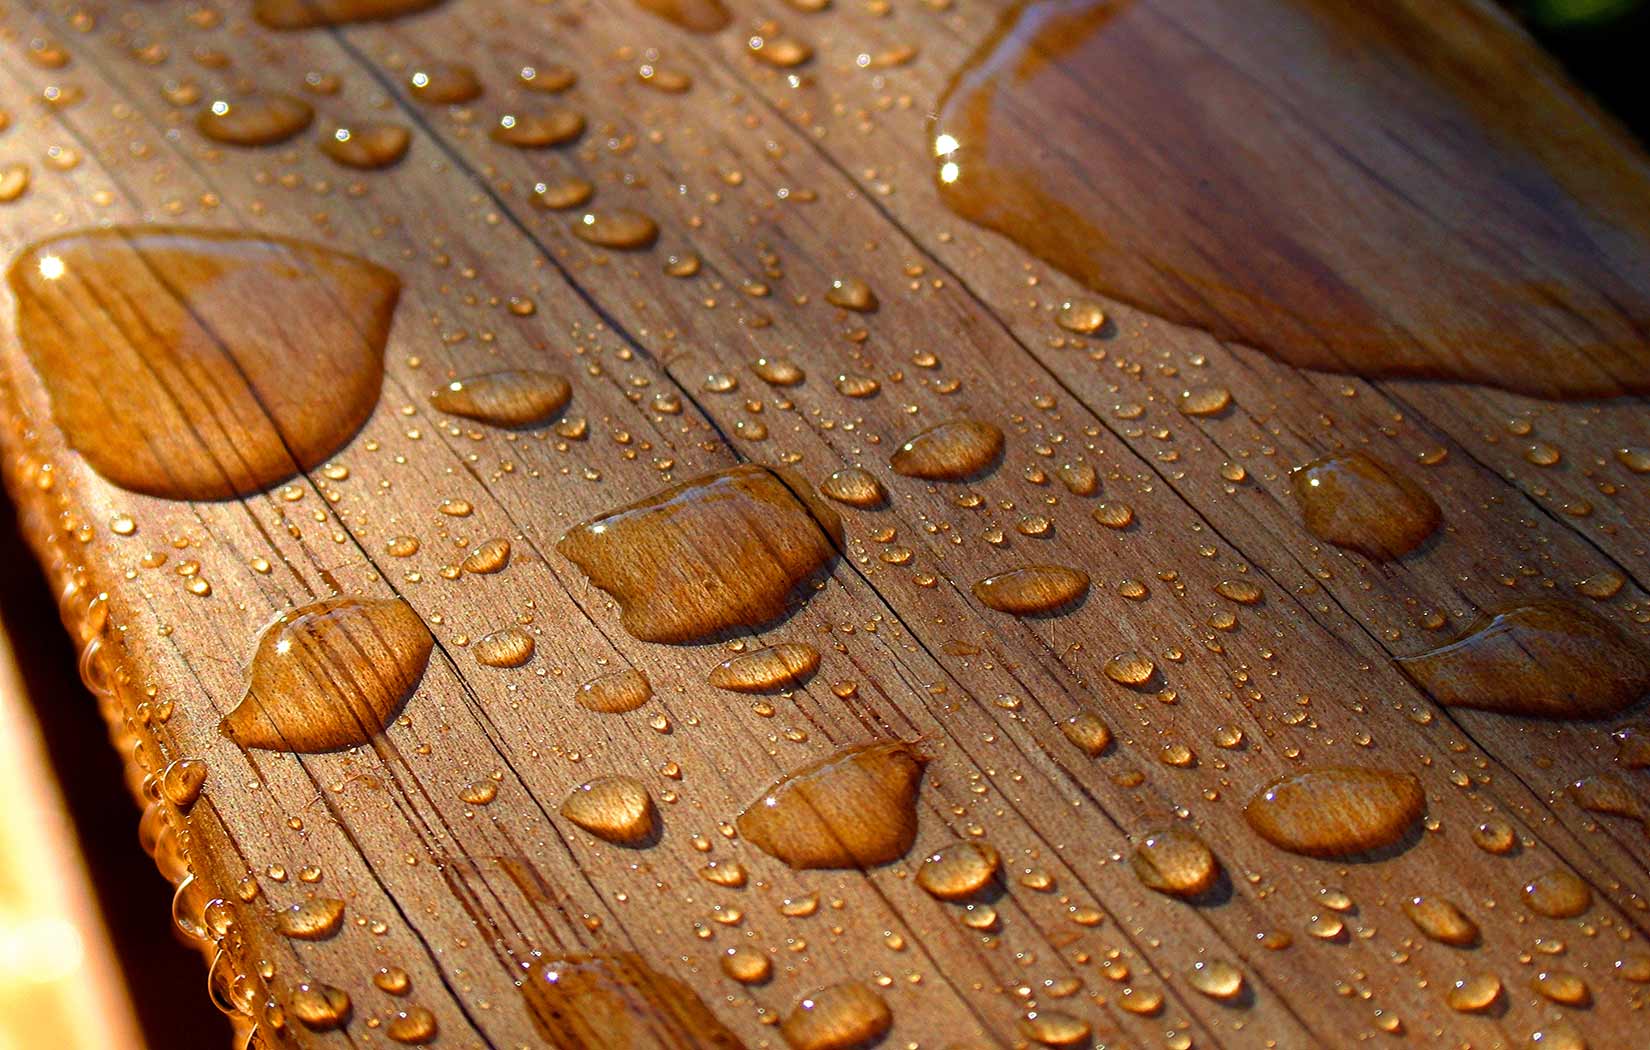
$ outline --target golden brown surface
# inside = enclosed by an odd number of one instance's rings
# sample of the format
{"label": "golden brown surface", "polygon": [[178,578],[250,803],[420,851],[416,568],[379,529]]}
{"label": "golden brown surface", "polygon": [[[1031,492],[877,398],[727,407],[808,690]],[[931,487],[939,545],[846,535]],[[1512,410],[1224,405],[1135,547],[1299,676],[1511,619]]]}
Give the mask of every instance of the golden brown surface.
{"label": "golden brown surface", "polygon": [[[1650,416],[1642,399],[1549,403],[1486,387],[1310,373],[1097,294],[943,206],[926,118],[1002,12],[966,2],[734,11],[725,32],[689,34],[625,1],[448,3],[406,18],[274,35],[241,10],[149,4],[96,17],[29,0],[0,14],[2,145],[32,166],[24,192],[0,208],[0,243],[11,258],[42,238],[100,223],[146,220],[297,238],[386,267],[400,282],[379,400],[358,433],[287,481],[233,500],[186,502],[119,489],[61,419],[14,331],[1,342],[7,475],[97,688],[126,712],[122,750],[162,782],[172,762],[204,762],[153,803],[142,838],[177,885],[179,925],[222,951],[214,987],[265,1045],[580,1046],[629,1024],[643,1045],[765,1045],[886,1035],[886,1047],[1057,1045],[1252,1047],[1395,1045],[1631,1045],[1650,981],[1639,706],[1597,721],[1540,720],[1437,704],[1393,663],[1449,642],[1483,610],[1554,597],[1580,603],[1645,645]],[[405,601],[435,639],[426,671],[384,732],[320,755],[238,748],[217,726],[243,695],[260,633],[278,613],[338,594]],[[871,741],[904,741],[924,757],[908,852],[868,869],[794,869],[739,833],[738,814],[785,773]],[[1482,69],[1518,69],[1516,119],[1567,130],[1574,195],[1642,206],[1641,158],[1487,7],[1430,4],[1435,33]],[[1303,524],[1289,469],[1356,450],[1395,466],[1437,502],[1444,525],[1414,551],[1377,563],[1319,540]],[[1280,849],[1250,827],[1244,807],[1268,783],[1326,766],[1377,769],[1417,779],[1425,811],[1400,787],[1375,855],[1321,860]],[[203,140],[193,114],[242,84],[310,99],[324,128],[390,117],[413,132],[405,159],[381,172],[339,167],[306,138],[254,149]],[[769,466],[754,514],[699,514],[695,527],[597,550],[582,570],[556,549],[567,530],[746,460]],[[573,396],[552,420],[510,430],[438,411],[430,397],[456,380],[513,369],[567,377]],[[489,135],[558,66],[578,75],[555,99],[586,118],[578,142],[523,151]],[[980,604],[974,583],[1028,565],[1086,572],[1087,596],[1021,619]],[[788,692],[739,696],[708,682],[736,648],[808,643],[821,666]],[[973,895],[952,901],[924,890],[916,872],[944,846],[989,843],[1000,866]],[[574,1016],[533,981],[592,957],[624,960],[598,1013]],[[414,100],[413,71],[457,60],[474,66],[483,94],[458,108]],[[632,670],[652,692],[634,711],[587,709],[578,687]],[[285,935],[280,916],[316,897],[345,902],[338,929],[317,939]],[[541,188],[576,177],[595,187],[589,212],[547,210]],[[1540,256],[1530,224],[1494,213],[1459,215]],[[601,805],[581,828],[560,810],[581,786],[604,778]],[[687,92],[655,92],[638,73],[655,62],[692,77]],[[1538,324],[1513,300],[1484,296],[1510,332]],[[891,462],[912,437],[958,421],[948,440]],[[1455,919],[1414,899],[1451,901],[1480,933],[1468,947]],[[1340,219],[1301,199],[1299,230]],[[1478,77],[1454,71],[1429,89],[1461,94]],[[1581,661],[1613,689],[1626,663]],[[847,475],[827,505],[811,489],[848,467]],[[299,392],[317,376],[293,366],[279,389]],[[269,316],[270,300],[247,291],[247,316]],[[1340,30],[1382,39],[1373,16]],[[1363,267],[1339,276],[1387,291]]]}

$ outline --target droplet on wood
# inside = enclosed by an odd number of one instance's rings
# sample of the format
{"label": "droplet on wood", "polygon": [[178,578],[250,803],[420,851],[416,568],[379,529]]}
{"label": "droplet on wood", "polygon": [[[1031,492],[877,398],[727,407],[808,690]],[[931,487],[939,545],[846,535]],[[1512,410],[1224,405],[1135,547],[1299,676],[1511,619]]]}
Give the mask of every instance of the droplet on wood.
{"label": "droplet on wood", "polygon": [[902,742],[884,742],[847,748],[796,770],[781,778],[741,813],[736,824],[742,836],[763,851],[798,869],[870,867],[902,857],[913,843],[917,829],[916,792],[926,760]]}
{"label": "droplet on wood", "polygon": [[376,170],[389,167],[397,163],[405,156],[411,141],[410,132],[404,126],[383,122],[365,122],[345,127],[340,127],[321,139],[320,148],[325,155],[342,166],[363,170]]}
{"label": "droplet on wood", "polygon": [[981,603],[994,610],[1018,616],[1040,616],[1066,610],[1088,594],[1090,583],[1088,574],[1080,570],[1054,565],[1033,565],[993,575],[980,580],[973,585],[972,592]]}
{"label": "droplet on wood", "polygon": [[1004,442],[1003,432],[993,424],[971,420],[963,420],[939,424],[918,434],[905,443],[891,458],[891,466],[897,474],[931,480],[958,481],[977,476],[995,465],[1002,453]]}
{"label": "droplet on wood", "polygon": [[884,505],[887,501],[887,493],[880,480],[868,471],[853,466],[835,471],[820,486],[819,491],[828,498],[862,509],[872,509]]}
{"label": "droplet on wood", "polygon": [[554,373],[528,369],[524,370],[503,370],[454,380],[431,395],[431,403],[439,411],[499,427],[520,428],[541,425],[555,418],[571,400],[572,386],[565,377]]}
{"label": "droplet on wood", "polygon": [[571,230],[579,239],[596,246],[621,250],[641,250],[652,246],[658,238],[658,227],[655,221],[645,214],[629,209],[610,209],[612,210],[586,212],[571,224]]}
{"label": "droplet on wood", "polygon": [[1282,777],[1253,796],[1244,812],[1252,828],[1269,842],[1285,850],[1315,857],[1340,857],[1370,852],[1400,842],[1419,820],[1425,808],[1425,795],[1419,781],[1411,775],[1383,770],[1351,767],[1324,767]]}
{"label": "droplet on wood", "polygon": [[623,713],[635,710],[644,705],[653,695],[649,680],[640,670],[626,669],[596,677],[581,684],[574,695],[577,703],[588,710],[601,713]]}
{"label": "droplet on wood", "polygon": [[743,1050],[746,1045],[725,1027],[688,986],[651,968],[640,956],[628,952],[536,958],[527,968],[521,988],[530,1018],[539,1038],[556,1050]]}
{"label": "droplet on wood", "polygon": [[652,799],[644,786],[634,778],[624,775],[610,775],[593,779],[578,786],[559,808],[562,816],[586,831],[610,843],[629,846],[644,845],[654,834],[657,827],[657,815]]}
{"label": "droplet on wood", "polygon": [[512,625],[490,633],[477,640],[472,647],[476,661],[484,666],[498,668],[510,668],[522,666],[532,658],[536,645],[534,637],[524,628]]}
{"label": "droplet on wood", "polygon": [[816,671],[820,663],[820,654],[814,647],[805,643],[782,643],[738,654],[727,659],[711,671],[708,681],[714,687],[743,693],[762,693],[782,689],[799,688]]}
{"label": "droplet on wood", "polygon": [[1301,466],[1291,473],[1292,489],[1308,531],[1321,540],[1356,551],[1373,560],[1397,559],[1421,546],[1442,524],[1442,514],[1435,500],[1415,481],[1363,452],[1354,452],[1344,455],[1321,458]]}
{"label": "droplet on wood", "polygon": [[868,985],[854,980],[822,988],[802,998],[781,1022],[780,1033],[791,1050],[856,1050],[867,1046],[884,1036],[893,1025],[892,1014],[883,998]]}
{"label": "droplet on wood", "polygon": [[282,93],[268,93],[231,100],[217,99],[197,114],[196,127],[205,137],[226,144],[254,147],[274,145],[289,140],[309,127],[314,117],[313,107],[300,98]]}

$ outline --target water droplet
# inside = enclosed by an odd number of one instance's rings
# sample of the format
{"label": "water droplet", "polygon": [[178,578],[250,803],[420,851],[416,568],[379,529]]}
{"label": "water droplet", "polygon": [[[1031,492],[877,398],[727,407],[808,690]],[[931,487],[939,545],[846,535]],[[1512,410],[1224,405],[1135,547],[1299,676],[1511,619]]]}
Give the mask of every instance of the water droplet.
{"label": "water droplet", "polygon": [[825,987],[802,998],[780,1024],[780,1033],[791,1050],[856,1050],[880,1039],[892,1026],[893,1018],[887,1004],[877,992],[864,983],[849,981]]}
{"label": "water droplet", "polygon": [[916,793],[926,759],[902,742],[884,742],[846,748],[783,776],[740,814],[736,823],[740,834],[758,848],[797,869],[870,867],[902,857],[911,847],[917,830]]}
{"label": "water droplet", "polygon": [[983,473],[995,465],[1003,451],[1004,439],[1002,431],[994,425],[980,421],[964,420],[939,424],[918,434],[905,443],[891,458],[891,467],[900,475],[931,480],[965,480]]}
{"label": "water droplet", "polygon": [[380,967],[374,974],[373,983],[380,989],[390,994],[400,996],[406,994],[411,986],[410,976],[404,969],[394,966]]}
{"label": "water droplet", "polygon": [[594,196],[595,187],[586,179],[572,174],[551,180],[535,184],[532,199],[535,205],[548,210],[567,210],[584,205]]}
{"label": "water droplet", "polygon": [[30,168],[19,161],[0,166],[0,203],[9,203],[20,199],[29,186],[30,180]]}
{"label": "water droplet", "polygon": [[872,312],[878,308],[878,299],[868,284],[862,279],[855,277],[835,279],[825,295],[826,302],[841,308],[859,312]]}
{"label": "water droplet", "polygon": [[560,807],[561,815],[581,828],[610,843],[632,846],[646,844],[657,831],[657,814],[651,797],[644,786],[634,778],[626,775],[609,775],[596,778],[579,785]]}
{"label": "water droplet", "polygon": [[624,627],[634,636],[645,641],[684,642],[705,638],[734,627],[751,627],[780,618],[797,586],[829,563],[842,543],[841,519],[796,477],[778,469],[745,464],[673,486],[656,495],[569,529],[556,548],[621,605]]}
{"label": "water droplet", "polygon": [[182,758],[168,764],[161,777],[161,789],[167,800],[179,808],[186,810],[193,805],[200,796],[208,775],[208,766],[203,760],[192,758]]}
{"label": "water droplet", "polygon": [[723,971],[730,978],[744,984],[758,984],[766,982],[772,974],[772,965],[767,955],[756,949],[746,946],[727,948],[721,955],[720,964]]}
{"label": "water droplet", "polygon": [[1061,723],[1061,730],[1068,740],[1090,757],[1096,757],[1104,753],[1111,743],[1112,735],[1107,725],[1094,712],[1082,711]]}
{"label": "water droplet", "polygon": [[1207,417],[1219,415],[1230,407],[1233,398],[1227,388],[1216,386],[1197,386],[1181,390],[1176,399],[1177,407],[1182,414],[1194,417]]}
{"label": "water droplet", "polygon": [[809,61],[813,55],[812,46],[794,38],[779,36],[772,37],[754,36],[748,42],[751,54],[762,63],[778,69],[792,69]]}
{"label": "water droplet", "polygon": [[1636,474],[1650,473],[1650,448],[1630,446],[1616,448],[1615,455],[1617,460],[1630,471]]}
{"label": "water droplet", "polygon": [[744,693],[760,693],[783,689],[800,688],[813,674],[820,664],[820,655],[813,646],[803,643],[783,643],[738,654],[724,661],[711,671],[708,680],[713,687]]}
{"label": "water droplet", "polygon": [[[1224,341],[1259,348],[1292,365],[1382,377],[1427,376],[1482,382],[1538,396],[1587,397],[1650,392],[1650,347],[1633,321],[1650,315],[1650,293],[1610,260],[1644,257],[1646,238],[1626,195],[1572,176],[1570,132],[1517,120],[1499,101],[1494,56],[1469,55],[1442,77],[1436,55],[1340,18],[1302,18],[1294,8],[1242,9],[1225,5],[1196,21],[1200,40],[1245,40],[1211,68],[1207,49],[1170,43],[1159,8],[1101,0],[1045,0],[1015,6],[956,72],[940,100],[930,142],[942,201],[963,218],[1001,234],[1100,294]],[[1526,250],[1512,261],[1479,240],[1455,236],[1436,216],[1466,213],[1487,200],[1518,214]],[[1324,80],[1312,106],[1284,113],[1275,102],[1291,90],[1290,70],[1331,68],[1345,74]],[[1406,142],[1435,163],[1430,171],[1384,145]],[[1589,129],[1584,139],[1607,153],[1616,149],[1612,135]],[[1342,149],[1326,147],[1320,133],[1325,121],[1339,130]],[[1431,173],[1440,170],[1470,172],[1472,177],[1443,186]],[[1551,215],[1598,215],[1595,225],[1547,221]],[[1355,36],[1361,60],[1347,64],[1347,41]],[[1144,164],[1138,145],[1148,140],[1156,152]],[[1232,120],[1232,113],[1268,114],[1260,121]],[[1617,230],[1631,230],[1622,248],[1611,247]],[[1379,272],[1380,292],[1372,295],[1367,275]]]}
{"label": "water droplet", "polygon": [[581,684],[575,694],[575,699],[580,706],[599,713],[623,713],[635,710],[644,705],[653,695],[650,682],[640,670],[626,669],[597,677]]}
{"label": "water droplet", "polygon": [[1063,1047],[1087,1045],[1093,1028],[1089,1022],[1071,1014],[1050,1010],[1036,1010],[1022,1018],[1018,1026],[1021,1034],[1032,1041],[1046,1046]]}
{"label": "water droplet", "polygon": [[528,965],[521,990],[535,1029],[548,1046],[570,1050],[745,1050],[745,1045],[719,1021],[686,984],[651,969],[639,956],[626,951],[605,954],[539,958]]}
{"label": "water droplet", "polygon": [[409,147],[411,139],[409,130],[401,125],[384,122],[364,122],[346,127],[340,127],[320,140],[320,150],[336,163],[346,167],[364,170],[377,170],[392,166],[402,160]]}
{"label": "water droplet", "polygon": [[1246,579],[1223,579],[1215,584],[1214,591],[1221,596],[1239,605],[1256,605],[1264,599],[1264,591],[1258,584]]}
{"label": "water droplet", "polygon": [[345,902],[336,898],[313,897],[304,901],[296,903],[277,913],[277,926],[281,933],[288,937],[305,940],[323,940],[331,937],[341,928],[345,909]]}
{"label": "water droplet", "polygon": [[463,560],[460,567],[463,571],[473,574],[493,574],[501,571],[508,565],[511,552],[511,545],[507,539],[500,537],[487,540],[475,547]]}
{"label": "water droplet", "polygon": [[1549,598],[1509,605],[1485,612],[1459,638],[1443,647],[1396,661],[1401,669],[1443,705],[1475,708],[1506,714],[1563,719],[1597,719],[1615,715],[1650,693],[1650,654],[1611,622],[1575,602]]}
{"label": "water droplet", "polygon": [[868,471],[853,466],[835,471],[821,485],[819,490],[823,495],[848,505],[863,509],[874,509],[887,503],[887,492],[879,479]]}
{"label": "water droplet", "polygon": [[253,13],[256,20],[265,27],[280,30],[307,29],[365,21],[384,20],[424,10],[434,6],[443,0],[254,0]]}
{"label": "water droplet", "polygon": [[[222,499],[253,493],[330,459],[366,420],[378,402],[383,374],[383,350],[400,283],[393,274],[363,260],[296,241],[160,226],[107,228],[68,234],[34,246],[20,255],[8,274],[17,305],[18,337],[51,398],[53,416],[69,442],[99,474],[123,488],[173,499]],[[192,396],[190,390],[211,390],[211,399]],[[190,374],[187,389],[171,377]]]}
{"label": "water droplet", "polygon": [[1478,1012],[1488,1010],[1501,997],[1502,983],[1498,976],[1490,973],[1480,973],[1456,980],[1446,995],[1446,1005],[1458,1012]]}
{"label": "water droplet", "polygon": [[1245,815],[1253,829],[1269,842],[1288,851],[1316,857],[1341,857],[1375,850],[1400,842],[1418,822],[1425,807],[1425,795],[1419,781],[1411,775],[1383,770],[1348,767],[1324,767],[1282,777],[1255,795],[1246,806]]}
{"label": "water droplet", "polygon": [[342,1027],[350,1014],[352,1005],[349,995],[342,989],[316,981],[307,981],[297,985],[288,1002],[289,1011],[308,1027],[317,1031],[326,1031]]}
{"label": "water droplet", "polygon": [[1308,531],[1321,540],[1356,551],[1373,560],[1394,560],[1418,548],[1443,523],[1439,506],[1420,485],[1388,465],[1359,451],[1344,455],[1321,458],[1301,466],[1291,473],[1291,486]]}
{"label": "water droplet", "polygon": [[1102,665],[1103,672],[1107,678],[1119,684],[1135,688],[1143,687],[1149,684],[1156,674],[1157,670],[1155,663],[1149,656],[1135,651],[1129,651],[1114,655]]}
{"label": "water droplet", "polygon": [[1102,501],[1093,506],[1092,517],[1096,522],[1108,528],[1119,530],[1128,528],[1135,520],[1134,512],[1131,507],[1124,503],[1113,501]]}
{"label": "water droplet", "polygon": [[1082,461],[1071,461],[1063,464],[1057,468],[1056,473],[1061,482],[1072,494],[1080,496],[1091,496],[1100,490],[1100,482],[1098,472],[1092,465]]}
{"label": "water droplet", "polygon": [[1098,331],[1105,323],[1105,315],[1102,308],[1099,304],[1089,300],[1069,300],[1062,303],[1056,318],[1057,322],[1061,327],[1078,334],[1087,335]]}
{"label": "water droplet", "polygon": [[981,603],[994,610],[1018,616],[1038,616],[1066,610],[1086,596],[1090,585],[1089,575],[1080,570],[1054,565],[1033,565],[989,576],[975,583],[971,591]]}
{"label": "water droplet", "polygon": [[918,885],[934,897],[944,900],[961,900],[973,896],[992,884],[1000,868],[1000,858],[997,850],[987,843],[971,841],[960,841],[941,848],[924,859],[916,877]]}
{"label": "water droplet", "polygon": [[637,80],[644,85],[658,91],[670,94],[682,94],[692,89],[693,77],[685,71],[661,66],[650,62],[640,66],[637,71]]}
{"label": "water droplet", "polygon": [[1194,897],[1205,893],[1214,887],[1221,874],[1220,863],[1206,844],[1191,832],[1171,828],[1149,834],[1142,838],[1131,858],[1131,864],[1136,875],[1145,886],[1158,892],[1179,897]]}
{"label": "water droplet", "polygon": [[571,226],[572,232],[581,240],[596,246],[621,250],[638,250],[651,247],[658,238],[658,227],[654,220],[645,214],[630,209],[613,209],[599,212],[584,212]]}
{"label": "water droplet", "polygon": [[1573,1007],[1584,1007],[1592,1002],[1590,990],[1584,978],[1572,971],[1556,970],[1539,970],[1532,980],[1532,986],[1536,992],[1552,1002]]}
{"label": "water droplet", "polygon": [[1531,911],[1548,918],[1572,918],[1584,914],[1592,906],[1592,892],[1587,883],[1567,869],[1555,868],[1529,881],[1523,888],[1523,900]]}
{"label": "water droplet", "polygon": [[242,700],[220,723],[221,732],[243,747],[308,752],[328,751],[361,744],[387,727],[420,682],[433,647],[433,638],[421,619],[404,601],[344,597],[324,600],[282,613],[260,636],[249,670],[249,686]]}
{"label": "water droplet", "polygon": [[586,127],[586,120],[582,113],[565,107],[550,107],[504,114],[490,132],[490,137],[496,142],[522,149],[542,149],[573,142],[582,135]]}
{"label": "water droplet", "polygon": [[555,418],[570,401],[573,388],[562,375],[536,370],[504,370],[454,380],[431,395],[431,403],[437,410],[499,427],[520,428],[541,425]]}
{"label": "water droplet", "polygon": [[1479,931],[1477,924],[1453,903],[1437,896],[1411,896],[1402,902],[1403,911],[1421,932],[1430,939],[1455,947],[1468,947],[1478,943]]}
{"label": "water droplet", "polygon": [[499,668],[509,668],[518,667],[528,662],[533,656],[536,646],[534,637],[522,627],[510,626],[485,635],[474,643],[473,650],[476,661],[484,666]]}
{"label": "water droplet", "polygon": [[420,64],[408,77],[408,85],[413,97],[420,102],[436,105],[456,105],[474,100],[482,94],[482,85],[474,69],[466,64],[437,62]]}
{"label": "water droplet", "polygon": [[802,368],[789,359],[781,358],[760,357],[751,365],[752,371],[765,382],[771,385],[785,387],[797,385],[805,380],[806,374]]}
{"label": "water droplet", "polygon": [[1196,961],[1188,973],[1187,980],[1193,989],[1211,998],[1223,1001],[1235,1000],[1243,994],[1245,981],[1242,972],[1234,965],[1222,959]]}
{"label": "water droplet", "polygon": [[639,7],[682,28],[697,33],[713,33],[725,28],[731,23],[731,16],[721,0],[636,0]]}
{"label": "water droplet", "polygon": [[199,112],[196,121],[197,129],[207,138],[225,144],[254,147],[274,145],[289,140],[309,127],[314,117],[313,106],[296,96],[278,92],[247,96],[233,101],[218,99]]}
{"label": "water droplet", "polygon": [[393,1041],[410,1045],[424,1045],[434,1041],[439,1031],[438,1023],[433,1013],[425,1007],[413,1005],[405,1009],[396,1011],[385,1027],[385,1034]]}
{"label": "water droplet", "polygon": [[568,91],[577,83],[578,77],[576,71],[564,65],[552,63],[523,66],[519,71],[519,85],[535,92],[550,94],[558,94]]}

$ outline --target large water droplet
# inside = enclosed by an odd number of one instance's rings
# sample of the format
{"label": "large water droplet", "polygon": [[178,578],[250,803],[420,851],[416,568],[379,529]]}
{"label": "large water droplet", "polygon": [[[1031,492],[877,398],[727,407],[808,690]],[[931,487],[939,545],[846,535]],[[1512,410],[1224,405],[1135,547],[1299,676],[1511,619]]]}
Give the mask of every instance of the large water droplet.
{"label": "large water droplet", "polygon": [[1438,504],[1414,481],[1389,466],[1359,451],[1344,455],[1313,460],[1291,474],[1292,488],[1308,531],[1324,541],[1356,551],[1373,560],[1396,559],[1420,546],[1443,522]]}
{"label": "large water droplet", "polygon": [[650,682],[640,670],[626,669],[596,677],[581,684],[574,695],[579,705],[589,710],[601,713],[624,713],[638,709],[653,696]]}
{"label": "large water droplet", "polygon": [[736,824],[742,836],[763,851],[798,869],[870,867],[899,858],[911,848],[917,829],[916,794],[925,759],[903,742],[884,742],[847,748],[798,769],[781,778],[741,813]]}
{"label": "large water droplet", "polygon": [[593,779],[578,786],[561,806],[560,813],[570,821],[603,840],[620,845],[635,846],[647,843],[657,831],[657,814],[651,797],[644,786],[634,778],[623,775],[610,775]]}
{"label": "large water droplet", "polygon": [[1614,624],[1583,606],[1559,598],[1518,603],[1483,613],[1457,641],[1416,656],[1397,659],[1399,667],[1442,704],[1516,715],[1562,719],[1598,719],[1618,714],[1650,693],[1650,652]]}
{"label": "large water droplet", "polygon": [[1192,832],[1171,828],[1145,835],[1140,841],[1131,858],[1131,865],[1143,885],[1158,892],[1181,897],[1193,897],[1207,892],[1214,887],[1221,874],[1221,866],[1209,847]]}
{"label": "large water droplet", "polygon": [[440,411],[499,427],[516,428],[536,426],[553,420],[571,400],[572,388],[567,379],[558,374],[528,369],[491,372],[452,381],[431,395],[431,404]]}
{"label": "large water droplet", "polygon": [[637,4],[643,9],[680,27],[697,33],[715,33],[731,24],[731,16],[721,0],[637,0]]}
{"label": "large water droplet", "polygon": [[1282,777],[1255,795],[1246,806],[1245,815],[1255,831],[1272,844],[1289,851],[1316,857],[1340,857],[1364,853],[1397,843],[1414,827],[1425,809],[1425,796],[1419,780],[1407,774],[1355,767],[1325,767]]}
{"label": "large water droplet", "polygon": [[253,0],[253,15],[259,23],[269,28],[281,30],[305,29],[365,21],[385,20],[424,10],[440,4],[443,0]]}
{"label": "large water droplet", "polygon": [[345,902],[335,898],[314,897],[292,905],[277,913],[277,927],[286,937],[307,940],[321,940],[331,937],[341,928],[345,909]]}
{"label": "large water droplet", "polygon": [[250,667],[248,692],[219,725],[224,734],[244,747],[317,753],[362,744],[389,725],[422,678],[434,641],[420,617],[403,601],[344,597],[324,600],[282,613],[260,636]]}
{"label": "large water droplet", "polygon": [[893,1019],[887,1004],[875,990],[862,982],[850,981],[822,988],[802,998],[780,1024],[780,1033],[791,1050],[857,1050],[879,1039],[891,1028]]}
{"label": "large water droplet", "polygon": [[383,350],[400,283],[392,273],[362,260],[301,242],[212,231],[162,227],[114,227],[65,235],[31,247],[15,260],[8,279],[17,302],[17,335],[51,398],[53,416],[70,444],[101,475],[123,488],[175,499],[219,499],[256,492],[330,458],[363,424],[378,402],[383,373]]}
{"label": "large water droplet", "polygon": [[998,851],[987,843],[971,841],[960,841],[941,848],[925,858],[917,874],[917,884],[934,897],[944,900],[961,900],[973,896],[993,884],[1001,863]]}
{"label": "large water droplet", "polygon": [[711,671],[708,680],[713,687],[744,693],[760,693],[801,687],[820,665],[820,655],[814,647],[805,643],[782,643],[738,654],[724,661]]}
{"label": "large water droplet", "polygon": [[618,600],[625,628],[642,641],[691,642],[732,628],[755,626],[781,617],[795,588],[830,562],[843,539],[838,514],[789,472],[747,464],[679,484],[656,495],[571,528],[556,548],[581,568],[594,584]]}
{"label": "large water droplet", "polygon": [[199,112],[196,121],[197,129],[207,138],[226,144],[255,147],[273,145],[289,140],[310,126],[314,116],[313,106],[299,98],[281,92],[241,97],[233,100],[217,99]]}
{"label": "large water droplet", "polygon": [[1086,595],[1091,584],[1088,574],[1080,570],[1054,565],[1033,565],[996,574],[980,580],[973,585],[972,592],[981,603],[992,609],[1018,616],[1038,616],[1066,610]]}
{"label": "large water droplet", "polygon": [[897,474],[931,480],[965,480],[983,473],[995,465],[1002,453],[1004,442],[1003,432],[993,424],[969,419],[939,424],[916,435],[898,449],[891,459],[891,466]]}

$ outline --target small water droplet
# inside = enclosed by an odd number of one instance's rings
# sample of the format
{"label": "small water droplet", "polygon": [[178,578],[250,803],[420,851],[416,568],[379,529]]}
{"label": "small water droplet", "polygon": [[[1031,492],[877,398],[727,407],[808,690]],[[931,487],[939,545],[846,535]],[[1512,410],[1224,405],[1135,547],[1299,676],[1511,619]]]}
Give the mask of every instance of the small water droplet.
{"label": "small water droplet", "polygon": [[352,1005],[349,995],[342,989],[316,981],[308,981],[298,984],[288,1000],[288,1010],[308,1027],[316,1031],[327,1031],[342,1027],[350,1014]]}

